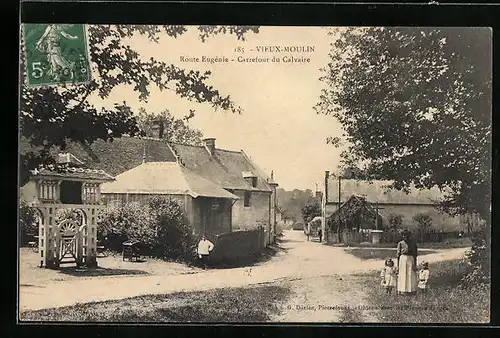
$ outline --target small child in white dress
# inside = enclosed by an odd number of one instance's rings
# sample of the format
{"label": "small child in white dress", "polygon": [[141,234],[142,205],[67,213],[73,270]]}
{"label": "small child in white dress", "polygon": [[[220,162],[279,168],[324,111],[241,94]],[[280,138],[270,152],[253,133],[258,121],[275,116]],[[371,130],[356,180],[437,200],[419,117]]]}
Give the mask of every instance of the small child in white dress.
{"label": "small child in white dress", "polygon": [[427,289],[427,286],[429,278],[429,274],[428,263],[426,262],[422,262],[422,268],[419,272],[418,279],[419,277],[418,287],[421,291],[421,292],[425,293]]}
{"label": "small child in white dress", "polygon": [[381,279],[381,284],[385,289],[387,294],[391,294],[393,289],[396,287],[397,276],[397,272],[396,268],[392,259],[388,258],[389,259],[386,259],[384,268],[382,270],[380,275]]}

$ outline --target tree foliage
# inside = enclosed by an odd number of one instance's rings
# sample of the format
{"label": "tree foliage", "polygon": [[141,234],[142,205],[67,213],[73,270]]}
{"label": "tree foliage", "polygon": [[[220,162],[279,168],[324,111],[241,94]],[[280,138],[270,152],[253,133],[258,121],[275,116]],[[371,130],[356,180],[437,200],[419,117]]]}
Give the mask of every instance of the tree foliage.
{"label": "tree foliage", "polygon": [[393,188],[407,190],[413,183],[417,189],[439,186],[446,193],[441,205],[445,211],[454,214],[477,212],[484,218],[488,219],[491,200],[491,105],[492,101],[491,56],[491,30],[479,28],[349,28],[331,31],[338,37],[331,45],[330,62],[324,70],[323,80],[327,86],[315,108],[318,113],[328,114],[338,119],[345,131],[343,138],[347,145],[342,155],[344,166],[358,166],[366,177],[394,180]]}
{"label": "tree foliage", "polygon": [[27,202],[21,199],[19,210],[19,227],[20,245],[22,246],[27,245],[30,239],[29,237],[37,235],[39,230],[38,227],[37,216],[35,208],[30,206]]}
{"label": "tree foliage", "polygon": [[388,216],[388,221],[390,229],[401,229],[403,217],[399,214],[392,214]]}
{"label": "tree foliage", "polygon": [[426,214],[420,213],[413,216],[413,220],[418,226],[419,231],[424,234],[428,232],[432,226],[432,217]]}
{"label": "tree foliage", "polygon": [[181,259],[189,261],[192,257],[193,252],[193,244],[191,229],[185,216],[182,205],[175,200],[162,197],[152,197],[145,206],[138,203],[128,203],[123,206],[109,205],[98,217],[98,237],[103,241],[105,246],[110,250],[119,252],[122,248],[122,242],[129,240],[138,240],[143,255],[164,259]]}
{"label": "tree foliage", "polygon": [[303,221],[304,220],[305,224],[309,223],[314,217],[321,216],[321,208],[320,204],[316,201],[310,201],[310,202],[303,206],[301,210],[302,216]]}
{"label": "tree foliage", "polygon": [[[135,135],[139,133],[136,119],[126,103],[116,103],[113,109],[98,108],[86,99],[96,92],[100,98],[107,98],[115,87],[123,85],[132,86],[141,101],[147,101],[152,86],[165,90],[171,90],[180,97],[191,101],[211,104],[215,109],[242,112],[229,96],[224,95],[207,83],[211,73],[183,69],[152,58],[146,60],[126,42],[130,37],[144,36],[154,43],[159,43],[161,37],[177,38],[188,31],[185,26],[125,25],[88,25],[89,50],[91,70],[95,76],[87,84],[72,84],[57,86],[30,87],[26,86],[25,67],[25,55],[21,54],[20,135],[27,138],[33,149],[21,154],[20,162],[21,186],[29,179],[29,170],[55,162],[49,151],[54,147],[64,149],[69,141],[78,142],[86,146],[99,139],[109,141],[124,134]],[[200,39],[204,41],[211,36],[222,33],[234,34],[238,39],[243,39],[248,32],[258,32],[258,27],[248,26],[223,27],[218,26],[199,26],[198,30]],[[24,48],[24,42],[21,38],[21,48]]]}
{"label": "tree foliage", "polygon": [[314,201],[313,191],[309,189],[303,190],[295,189],[292,191],[287,191],[281,188],[277,188],[277,198],[279,203],[282,208],[285,215],[286,219],[290,219],[294,221],[302,221],[302,212],[301,210],[305,205]]}
{"label": "tree foliage", "polygon": [[192,109],[185,117],[180,119],[176,118],[166,109],[156,114],[147,112],[144,108],[140,107],[137,118],[138,126],[143,136],[159,138],[169,142],[194,145],[201,145],[202,143],[203,135],[201,131],[190,127],[187,121],[194,116],[194,112]]}

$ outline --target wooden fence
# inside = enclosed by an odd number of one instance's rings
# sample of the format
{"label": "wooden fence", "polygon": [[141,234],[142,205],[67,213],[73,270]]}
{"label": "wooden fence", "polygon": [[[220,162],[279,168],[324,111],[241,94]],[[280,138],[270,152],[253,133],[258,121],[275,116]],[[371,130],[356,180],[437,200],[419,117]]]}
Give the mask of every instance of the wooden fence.
{"label": "wooden fence", "polygon": [[[418,243],[430,243],[443,242],[452,239],[456,239],[466,237],[471,237],[478,236],[478,233],[469,233],[461,231],[433,231],[423,232],[416,230],[412,232],[413,236]],[[341,234],[341,243],[348,245],[364,242],[368,242],[372,239],[369,234],[365,234],[354,231],[343,231]],[[398,243],[402,238],[399,231],[392,231],[385,231],[381,234],[380,243]],[[339,235],[335,232],[327,232],[327,243],[332,244],[339,243]]]}
{"label": "wooden fence", "polygon": [[260,254],[265,247],[267,242],[266,233],[262,227],[250,230],[230,232],[219,235],[214,243],[214,248],[210,256],[211,261],[234,260],[239,260],[248,258]]}

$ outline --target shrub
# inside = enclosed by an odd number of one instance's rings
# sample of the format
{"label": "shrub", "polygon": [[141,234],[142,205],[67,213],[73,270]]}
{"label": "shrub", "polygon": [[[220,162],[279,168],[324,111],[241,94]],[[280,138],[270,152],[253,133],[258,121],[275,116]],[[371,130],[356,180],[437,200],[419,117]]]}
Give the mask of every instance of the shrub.
{"label": "shrub", "polygon": [[98,225],[97,229],[98,231],[97,236],[99,240],[103,240],[106,248],[113,251],[121,251],[123,242],[129,239],[135,238],[138,234],[137,228],[141,228],[146,227],[148,217],[147,210],[143,208],[137,203],[128,203],[121,207],[119,207],[113,204],[107,206],[105,210],[99,214],[97,223]]}
{"label": "shrub", "polygon": [[432,217],[426,214],[418,213],[420,214],[416,214],[413,218],[413,220],[418,226],[418,227],[420,234],[421,240],[423,239],[423,235],[427,233],[430,229],[432,225]]}
{"label": "shrub", "polygon": [[486,244],[486,242],[483,238],[477,237],[472,239],[473,243],[471,249],[466,251],[466,260],[469,266],[469,272],[464,276],[463,280],[466,285],[471,286],[483,283],[490,283],[491,273],[490,268],[491,257],[491,253],[489,249]]}
{"label": "shrub", "polygon": [[20,245],[23,246],[27,245],[29,240],[29,235],[38,234],[38,227],[35,208],[31,207],[23,200],[20,201],[19,216],[19,222],[20,234],[19,232],[20,240]]}
{"label": "shrub", "polygon": [[152,197],[145,206],[135,203],[128,203],[123,206],[109,205],[98,217],[98,238],[104,241],[104,246],[113,251],[121,251],[123,242],[129,240],[139,240],[142,254],[153,257],[165,259],[172,258],[190,260],[194,255],[194,248],[191,231],[184,214],[182,206],[176,200],[160,197]]}
{"label": "shrub", "polygon": [[175,200],[171,200],[158,197],[154,197],[149,202],[149,210],[151,214],[155,231],[152,239],[154,256],[162,258],[179,258],[190,259],[193,255],[193,245],[191,229],[184,214],[182,205]]}
{"label": "shrub", "polygon": [[402,216],[398,214],[391,214],[388,219],[390,229],[400,229],[402,225]]}
{"label": "shrub", "polygon": [[321,216],[321,207],[319,203],[315,201],[306,204],[301,210],[303,219],[306,225],[308,223],[317,216]]}

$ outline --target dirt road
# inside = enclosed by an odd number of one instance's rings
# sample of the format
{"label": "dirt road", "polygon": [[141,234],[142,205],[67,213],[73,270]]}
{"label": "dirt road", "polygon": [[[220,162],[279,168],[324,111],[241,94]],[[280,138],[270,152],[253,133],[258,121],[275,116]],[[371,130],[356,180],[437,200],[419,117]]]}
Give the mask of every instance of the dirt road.
{"label": "dirt road", "polygon": [[[354,285],[349,285],[349,275],[358,272],[363,272],[381,268],[382,261],[364,261],[345,252],[343,248],[329,246],[315,242],[308,242],[301,231],[286,231],[281,244],[283,248],[272,260],[251,268],[239,268],[220,270],[209,270],[193,274],[173,275],[159,275],[116,277],[97,277],[90,279],[74,280],[19,287],[19,307],[21,311],[58,307],[97,301],[113,300],[149,294],[162,294],[183,291],[202,291],[216,288],[235,287],[273,282],[280,283],[291,283],[295,295],[286,308],[296,309],[303,299],[308,299],[308,304],[320,305],[322,299],[336,299],[335,304],[354,301],[363,304],[363,298]],[[424,256],[430,262],[463,257],[464,249],[451,249]],[[291,309],[275,320],[286,321],[310,321],[307,310],[297,311]],[[323,311],[321,315],[315,313],[314,317],[322,321],[339,321],[335,311]]]}

